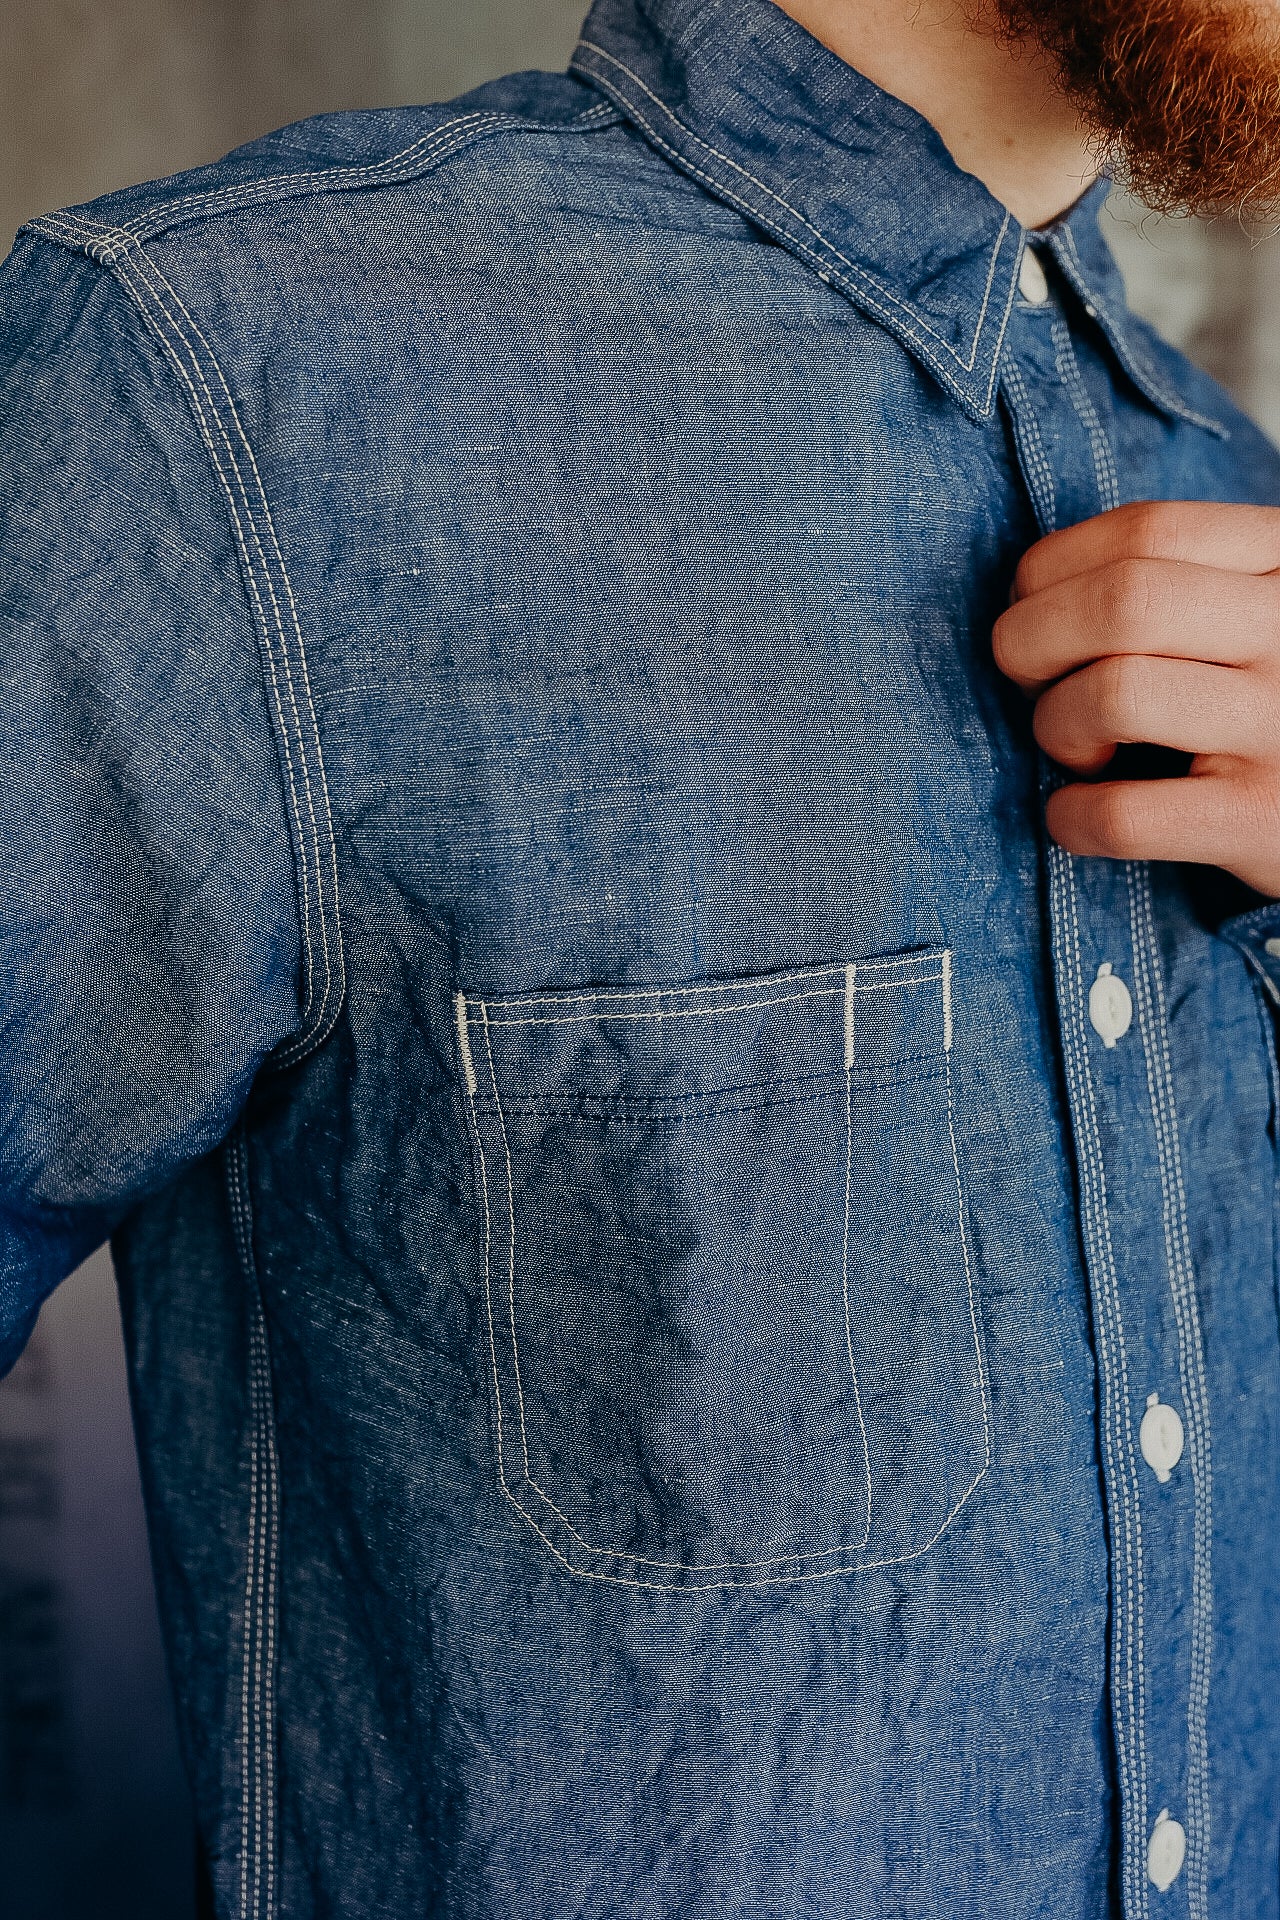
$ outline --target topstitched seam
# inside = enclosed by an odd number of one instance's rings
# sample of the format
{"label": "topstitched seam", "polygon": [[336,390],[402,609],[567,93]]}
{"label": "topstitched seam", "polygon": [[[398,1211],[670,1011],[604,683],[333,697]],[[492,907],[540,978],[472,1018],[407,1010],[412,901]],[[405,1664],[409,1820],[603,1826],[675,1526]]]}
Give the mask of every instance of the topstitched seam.
{"label": "topstitched seam", "polygon": [[[1108,1221],[1106,1239],[1106,1286],[1109,1290],[1119,1363],[1121,1393],[1115,1413],[1115,1436],[1122,1462],[1121,1483],[1127,1505],[1131,1499],[1134,1548],[1130,1600],[1134,1627],[1129,1653],[1130,1759],[1137,1776],[1137,1803],[1127,1828],[1131,1904],[1141,1917],[1149,1912],[1146,1858],[1148,1807],[1148,1764],[1146,1738],[1145,1606],[1142,1501],[1134,1452],[1127,1345],[1119,1287]],[[1068,329],[1056,314],[1053,323],[1057,369],[1089,440],[1101,506],[1109,509],[1119,503],[1120,487],[1111,446],[1084,382]],[[1083,1035],[1084,986],[1074,859],[1066,854],[1065,865],[1074,938],[1077,985],[1073,995],[1073,1013]],[[1104,1162],[1089,1079],[1090,1121],[1099,1169]],[[1106,1188],[1104,1179],[1100,1183],[1102,1216],[1107,1219]],[[1085,1079],[1089,1074],[1087,1054],[1083,1054]]]}
{"label": "topstitched seam", "polygon": [[1016,362],[1011,358],[1004,372],[1004,382],[1013,410],[1015,433],[1040,483],[1040,499],[1035,502],[1042,526],[1047,530],[1057,523],[1057,499],[1055,478],[1044,448],[1038,422],[1026,387]]}
{"label": "topstitched seam", "polygon": [[595,125],[619,121],[620,110],[607,100],[564,122],[540,121],[498,111],[477,112],[443,123],[400,152],[360,167],[334,167],[303,173],[285,173],[182,196],[154,206],[117,226],[104,225],[65,208],[25,223],[30,228],[91,245],[102,264],[111,265],[119,253],[202,214],[308,196],[314,190],[348,191],[379,184],[396,184],[423,172],[488,132],[500,130],[554,134],[583,131]]}
{"label": "topstitched seam", "polygon": [[[516,1497],[506,1478],[503,1460],[505,1445],[491,1288],[491,1231],[486,1163],[479,1121],[480,1104],[468,1086],[469,1108],[480,1170],[485,1217],[485,1283],[495,1395],[499,1423],[498,1460],[499,1480],[503,1494],[561,1564],[576,1575],[649,1590],[676,1591],[706,1591],[798,1582],[909,1562],[929,1551],[972,1495],[990,1468],[991,1450],[989,1394],[964,1213],[963,1190],[954,1125],[950,1053],[945,1054],[948,1099],[948,1133],[957,1194],[958,1220],[968,1290],[970,1323],[975,1345],[984,1427],[983,1461],[975,1476],[926,1543],[909,1553],[802,1573],[768,1575],[758,1579],[652,1581],[578,1565],[557,1547],[529,1510]],[[516,1385],[520,1400],[526,1483],[586,1553],[636,1566],[649,1566],[697,1574],[737,1567],[751,1570],[861,1552],[863,1548],[843,1547],[782,1555],[770,1560],[702,1565],[657,1561],[616,1549],[601,1548],[588,1543],[530,1474],[514,1311],[515,1225],[510,1154],[487,1029],[487,1017],[483,1003],[479,1009],[486,1032],[487,1067],[506,1160],[509,1303]],[[865,1450],[869,1474],[869,1445]]]}
{"label": "topstitched seam", "polygon": [[[833,1085],[802,1095],[720,1107],[696,1107],[678,1111],[646,1111],[640,1114],[617,1110],[591,1112],[579,1105],[507,1102],[502,1110],[507,1113],[533,1117],[588,1120],[639,1128],[654,1128],[695,1120],[811,1105],[834,1098],[838,1089]],[[940,1065],[932,1072],[923,1072],[892,1077],[887,1083],[892,1086],[911,1085],[944,1078],[944,1068]],[[477,1104],[480,1111],[498,1114],[497,1102],[481,1101]],[[851,1067],[845,1074],[852,1088],[854,1075]],[[946,1055],[940,1054],[926,1058],[943,1062]]]}
{"label": "topstitched seam", "polygon": [[[271,1920],[275,1913],[275,1859],[276,1853],[274,1692],[279,1490],[274,1428],[274,1406],[260,1287],[253,1253],[247,1186],[248,1170],[243,1132],[236,1134],[228,1150],[227,1169],[233,1228],[248,1291],[251,1437],[250,1514],[246,1559],[246,1591],[241,1699],[243,1756],[241,1824],[240,1900],[242,1920]],[[252,1877],[250,1863],[249,1828],[253,1828]]]}
{"label": "topstitched seam", "polygon": [[1190,1920],[1208,1920],[1207,1876],[1211,1810],[1207,1724],[1213,1645],[1212,1534],[1212,1457],[1207,1384],[1190,1243],[1159,949],[1152,916],[1149,868],[1127,864],[1135,958],[1135,982],[1148,1085],[1156,1131],[1169,1281],[1178,1334],[1181,1384],[1188,1420],[1194,1496],[1192,1646],[1191,1679],[1188,1698],[1189,1800],[1192,1815],[1188,1865],[1188,1903]]}
{"label": "topstitched seam", "polygon": [[[186,367],[162,328],[152,324],[190,395],[203,438],[226,494],[263,632],[282,738],[302,860],[300,884],[308,989],[300,1034],[275,1055],[275,1065],[287,1066],[323,1040],[336,1018],[342,999],[342,936],[332,816],[297,609],[251,445],[243,429],[216,357],[173,288],[139,247],[118,268],[122,283],[130,287],[144,316],[150,317],[154,305],[186,352],[218,430],[239,493],[240,507],[224,470],[199,397]],[[250,463],[291,611],[322,796],[319,804],[312,789],[307,741],[289,662],[289,638],[256,518],[253,500],[238,463],[232,441],[195,348],[165,304],[160,285],[169,291],[204,347],[227,396],[231,414]],[[253,548],[257,551],[280,643],[280,657],[294,723],[307,819],[299,811],[288,731],[275,674],[275,648],[253,561]],[[314,945],[310,932],[309,888],[313,881],[307,855],[313,860],[325,987],[317,1006],[313,987]],[[330,955],[318,809],[324,821],[328,846],[335,923],[336,965]],[[132,286],[134,273],[141,281],[145,298]],[[243,532],[246,522],[252,533],[252,549]]]}
{"label": "topstitched seam", "polygon": [[[807,1001],[844,994],[846,989],[842,983],[831,987],[812,990],[806,993],[767,997],[755,1000],[737,1001],[717,1006],[683,1007],[661,1010],[594,1012],[521,1018],[511,1020],[493,1019],[487,1022],[494,1029],[518,1027],[546,1027],[593,1021],[622,1020],[659,1022],[673,1019],[710,1018],[770,1007],[797,1004]],[[857,988],[860,993],[897,989],[943,980],[944,974],[917,975],[913,979],[866,983]]]}
{"label": "topstitched seam", "polygon": [[[568,1005],[577,1003],[643,1000],[765,990],[802,981],[846,974],[846,963],[840,962],[787,972],[749,976],[744,979],[621,989],[567,990],[519,996],[468,996],[470,1003],[485,1003],[490,1012],[528,1005]],[[858,972],[907,968],[940,962],[942,949],[925,948],[856,961]]]}
{"label": "topstitched seam", "polygon": [[1224,440],[1231,439],[1230,429],[1223,423],[1192,408],[1157,374],[1147,359],[1133,347],[1124,328],[1117,321],[1109,302],[1098,293],[1090,281],[1071,229],[1065,226],[1059,229],[1064,249],[1071,258],[1059,261],[1079,296],[1104,314],[1121,346],[1117,349],[1123,361],[1127,361],[1132,375],[1146,384],[1161,405],[1174,414]]}
{"label": "topstitched seam", "polygon": [[[226,398],[229,413],[251,468],[264,521],[286,596],[311,729],[310,741],[304,730],[294,694],[291,671],[287,676],[298,739],[317,874],[317,888],[320,898],[320,930],[326,974],[326,991],[316,1017],[317,1031],[305,1033],[280,1052],[278,1065],[290,1064],[324,1038],[338,1013],[344,988],[344,961],[336,850],[332,820],[332,810],[300,619],[292,586],[254,450],[242,424],[223,370],[209,343],[174,288],[140,247],[132,259],[148,267],[156,280],[169,291],[206,353]],[[319,825],[307,761],[313,749],[322,798],[320,813],[326,837],[335,924],[336,960],[330,958]],[[270,576],[270,567],[262,557],[286,660],[289,648],[285,625]],[[326,1000],[335,975],[337,980],[337,997],[326,1027]],[[215,410],[216,405],[194,352],[192,358]],[[223,428],[229,455],[236,464],[229,436]],[[250,496],[241,481],[247,509]],[[255,526],[255,538],[261,555],[260,537]],[[182,331],[171,318],[176,333]]]}
{"label": "topstitched seam", "polygon": [[[290,732],[280,696],[275,649],[257,575],[248,550],[240,508],[225,473],[203,404],[186,368],[158,324],[146,299],[122,279],[177,371],[190,399],[200,433],[228,500],[234,530],[265,645],[272,692],[283,746],[292,817],[297,825],[302,864],[300,895],[306,988],[304,1018],[314,1002],[313,980],[316,955],[310,933],[310,903],[311,881],[307,846],[297,794]],[[206,385],[202,380],[214,419],[217,413]],[[227,438],[219,423],[224,443]],[[286,674],[288,663],[281,663]]]}
{"label": "topstitched seam", "polygon": [[1145,1859],[1148,1796],[1145,1733],[1145,1677],[1141,1502],[1133,1451],[1127,1354],[1107,1205],[1105,1173],[1091,1076],[1083,1032],[1084,978],[1072,856],[1050,842],[1051,871],[1060,899],[1065,976],[1068,982],[1068,1013],[1064,1023],[1068,1075],[1075,1083],[1083,1124],[1081,1189],[1087,1230],[1092,1236],[1099,1262],[1099,1331],[1103,1349],[1104,1433],[1119,1490],[1120,1510],[1114,1521],[1124,1573],[1123,1605],[1118,1595],[1112,1649],[1113,1697],[1121,1778],[1131,1783],[1121,1802],[1128,1906],[1139,1920],[1149,1912]]}
{"label": "topstitched seam", "polygon": [[[508,1290],[513,1362],[520,1417],[525,1480],[586,1551],[603,1557],[625,1558],[638,1564],[651,1565],[675,1570],[687,1563],[666,1562],[628,1553],[621,1549],[601,1547],[588,1541],[533,1477],[529,1459],[525,1406],[520,1368],[514,1294],[515,1254],[515,1224],[511,1158],[486,1023],[482,1011],[489,1076],[505,1159],[507,1192]],[[749,1567],[780,1564],[791,1559],[820,1557],[812,1554],[782,1555],[761,1562],[730,1562],[689,1567],[690,1572],[718,1571],[730,1566],[744,1565]]]}
{"label": "topstitched seam", "polygon": [[[226,472],[209,427],[209,418],[216,421],[226,449],[226,455],[234,471],[234,455],[225,427],[217,412],[217,404],[200,371],[200,364],[188,342],[184,342],[179,329],[163,305],[163,301],[154,301],[164,319],[173,326],[173,330],[189,355],[205,397],[202,401],[186,369],[163,331],[157,325],[147,300],[154,298],[154,290],[144,279],[144,298],[139,298],[134,289],[134,299],[156,332],[163,347],[177,368],[178,376],[188,391],[205,446],[225,491],[240,552],[245,563],[249,586],[259,617],[267,651],[267,664],[273,687],[274,706],[280,723],[280,738],[284,744],[284,753],[292,803],[303,864],[303,884],[301,888],[301,911],[303,915],[303,945],[307,970],[307,997],[303,1019],[307,1017],[315,1001],[315,990],[313,986],[313,975],[317,956],[311,935],[311,886],[313,882],[313,871],[309,862],[313,856],[303,826],[303,815],[297,799],[297,788],[294,779],[294,750],[292,746],[292,736],[280,697],[280,685],[276,676],[276,646],[271,635],[271,625],[261,590],[261,584],[246,535],[246,519],[251,527],[251,507],[242,476],[235,474],[241,499],[236,499],[236,494],[226,479]],[[288,662],[288,649],[280,623],[280,615],[273,598],[273,607],[282,647],[278,663],[287,685],[292,679]],[[299,772],[303,786],[307,785],[307,768],[299,740],[296,751],[299,756]],[[263,572],[267,572],[267,563],[257,532],[253,527],[253,541],[263,565]],[[290,706],[294,712],[294,722],[299,726],[296,697],[290,683]],[[205,400],[209,411],[205,416]],[[271,583],[266,589],[271,593]]]}
{"label": "topstitched seam", "polygon": [[[692,130],[630,67],[597,44],[583,38],[578,47],[594,53],[627,75],[666,116],[698,145],[764,193],[812,234],[858,281],[867,283],[904,316],[908,316],[940,349],[952,357],[964,373],[972,373],[976,366],[978,349],[990,304],[998,259],[1013,216],[1006,212],[990,257],[984,295],[967,360],[913,308],[907,305],[874,275],[840,251],[817,226],[767,184]],[[661,143],[655,131],[642,121],[657,142]],[[764,221],[768,217],[757,207],[756,216]],[[690,161],[682,156],[682,162],[693,171]]]}
{"label": "topstitched seam", "polygon": [[868,1545],[872,1519],[873,1495],[869,1448],[857,1370],[853,1349],[849,1278],[849,1253],[852,1177],[852,1067],[849,1013],[853,1000],[853,967],[847,974],[845,1054],[845,1139],[846,1155],[842,1257],[842,1287],[847,1350],[865,1470],[866,1504],[866,1522],[861,1539],[853,1550],[862,1551]]}

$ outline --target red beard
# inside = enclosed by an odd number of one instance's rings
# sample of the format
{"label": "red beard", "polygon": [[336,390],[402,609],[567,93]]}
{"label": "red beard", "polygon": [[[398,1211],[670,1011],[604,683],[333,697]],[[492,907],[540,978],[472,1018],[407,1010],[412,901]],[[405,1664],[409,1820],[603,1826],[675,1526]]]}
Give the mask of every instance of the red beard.
{"label": "red beard", "polygon": [[1067,93],[1096,134],[1106,164],[1147,203],[1161,211],[1274,213],[1280,205],[1280,22],[1263,0],[991,0],[991,10],[1005,34],[1016,40],[1030,37],[1045,47],[1058,66]]}

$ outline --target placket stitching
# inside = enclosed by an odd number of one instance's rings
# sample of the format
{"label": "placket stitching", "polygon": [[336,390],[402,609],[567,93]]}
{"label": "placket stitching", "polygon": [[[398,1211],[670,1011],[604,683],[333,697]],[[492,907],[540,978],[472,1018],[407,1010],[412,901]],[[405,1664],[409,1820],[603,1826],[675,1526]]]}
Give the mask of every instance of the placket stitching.
{"label": "placket stitching", "polygon": [[[1189,1826],[1186,1888],[1190,1920],[1207,1920],[1207,1861],[1210,1817],[1207,1724],[1213,1636],[1211,1559],[1212,1537],[1212,1475],[1207,1385],[1187,1221],[1187,1207],[1168,1042],[1167,1012],[1152,908],[1150,870],[1147,862],[1126,862],[1137,1011],[1157,1146],[1168,1279],[1178,1337],[1180,1385],[1187,1418],[1193,1501],[1192,1637],[1188,1712],[1187,1813]],[[1089,437],[1101,501],[1107,510],[1121,503],[1114,455],[1083,381],[1067,327],[1056,315],[1053,322],[1056,366]],[[1141,1872],[1145,1904],[1147,1877]],[[1129,1428],[1137,1416],[1130,1407]]]}
{"label": "placket stitching", "polygon": [[1187,1892],[1190,1920],[1208,1920],[1207,1873],[1211,1818],[1207,1724],[1213,1645],[1212,1539],[1212,1464],[1208,1388],[1189,1234],[1177,1115],[1173,1092],[1165,992],[1152,910],[1149,868],[1132,863],[1128,871],[1135,968],[1135,994],[1159,1156],[1167,1269],[1178,1335],[1180,1387],[1188,1420],[1188,1446],[1193,1495],[1192,1644],[1188,1715],[1187,1805],[1189,1817]]}
{"label": "placket stitching", "polygon": [[[1055,968],[1060,983],[1064,1061],[1077,1137],[1083,1231],[1094,1298],[1102,1404],[1101,1431],[1110,1501],[1113,1603],[1111,1659],[1112,1708],[1121,1792],[1122,1897],[1128,1920],[1149,1920],[1146,1856],[1148,1808],[1143,1547],[1140,1483],[1133,1437],[1127,1347],[1109,1215],[1105,1169],[1084,1022],[1086,1001],[1074,859],[1051,840],[1047,852]],[[1025,383],[1011,360],[1005,370],[1004,385],[1024,474],[1043,532],[1053,531],[1058,519],[1053,477]],[[1081,380],[1066,330],[1054,319],[1054,342],[1059,374],[1088,437],[1100,498],[1106,506],[1117,503],[1117,478],[1109,445]]]}

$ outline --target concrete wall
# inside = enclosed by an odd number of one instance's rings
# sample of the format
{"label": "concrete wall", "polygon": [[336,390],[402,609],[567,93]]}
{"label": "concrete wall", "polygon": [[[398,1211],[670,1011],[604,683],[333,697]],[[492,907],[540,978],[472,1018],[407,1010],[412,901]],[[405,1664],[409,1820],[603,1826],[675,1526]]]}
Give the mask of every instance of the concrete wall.
{"label": "concrete wall", "polygon": [[[190,1835],[156,1631],[109,1261],[99,1254],[50,1301],[29,1354],[0,1392],[0,1911],[11,1920],[183,1920],[191,1912]],[[0,251],[22,218],[117,185],[193,165],[277,124],[333,107],[445,97],[514,66],[563,66],[586,0],[252,0],[0,0]],[[1223,378],[1274,432],[1280,432],[1280,331],[1273,325],[1280,285],[1280,247],[1256,245],[1236,227],[1157,222],[1118,202],[1112,230],[1138,304]]]}

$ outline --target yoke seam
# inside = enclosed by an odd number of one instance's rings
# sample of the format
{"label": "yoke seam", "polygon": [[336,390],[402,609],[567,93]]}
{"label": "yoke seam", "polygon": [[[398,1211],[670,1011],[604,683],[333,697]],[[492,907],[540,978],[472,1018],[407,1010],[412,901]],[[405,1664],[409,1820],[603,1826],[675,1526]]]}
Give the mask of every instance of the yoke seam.
{"label": "yoke seam", "polygon": [[399,184],[429,172],[473,142],[494,132],[578,133],[619,123],[623,115],[611,101],[604,101],[566,122],[546,122],[497,111],[477,112],[448,121],[383,161],[283,174],[186,195],[163,203],[117,226],[103,224],[71,210],[59,210],[25,223],[26,227],[61,242],[73,241],[109,267],[124,253],[173,228],[240,207],[271,204],[320,192],[355,191],[377,186]]}

